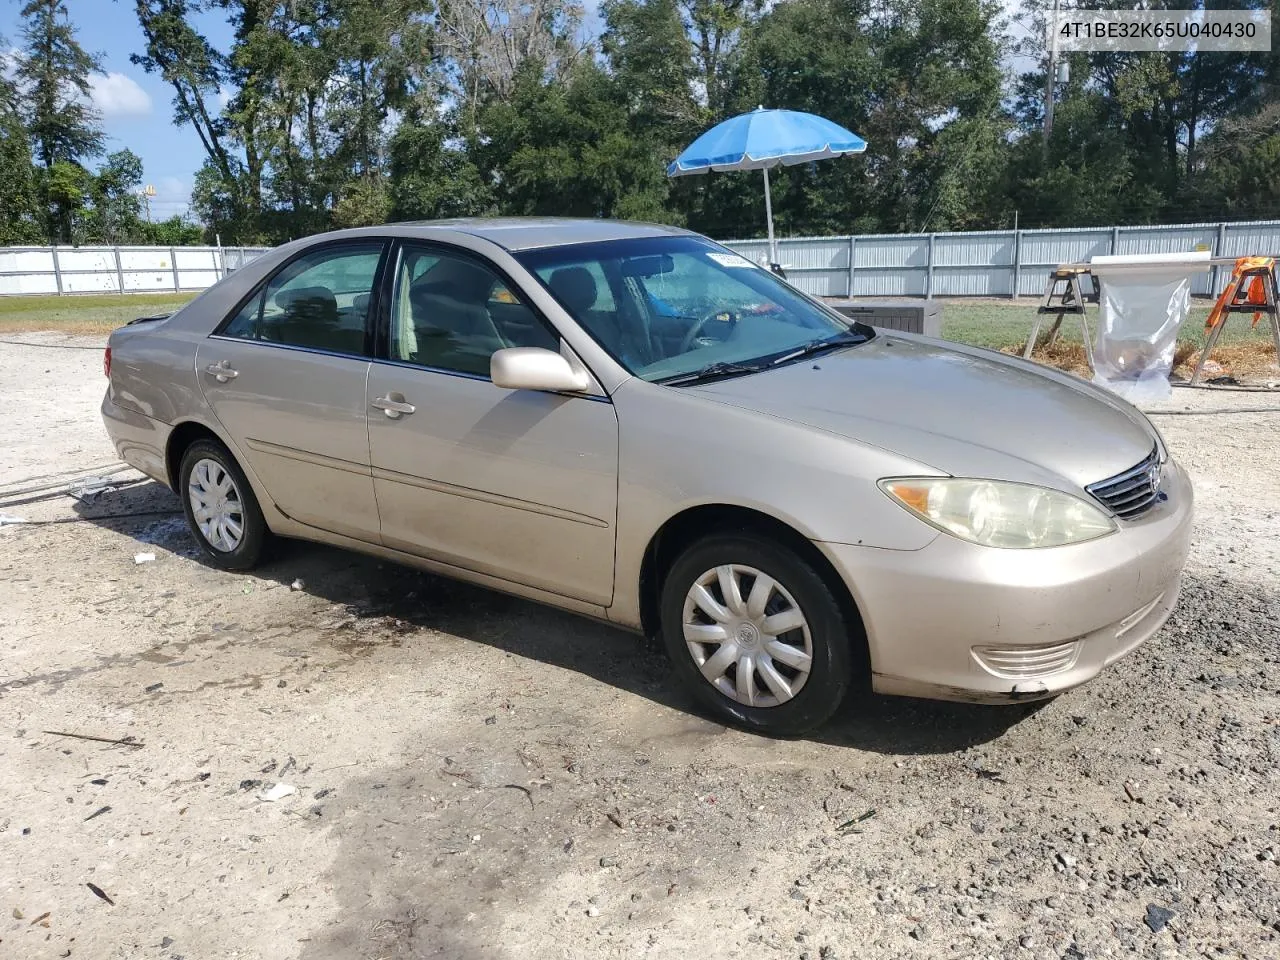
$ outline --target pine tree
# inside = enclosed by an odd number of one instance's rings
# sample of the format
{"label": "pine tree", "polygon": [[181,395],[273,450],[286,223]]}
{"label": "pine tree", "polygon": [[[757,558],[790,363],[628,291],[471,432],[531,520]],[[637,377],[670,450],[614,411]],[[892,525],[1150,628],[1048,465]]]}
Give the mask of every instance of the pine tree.
{"label": "pine tree", "polygon": [[[44,181],[47,188],[55,166],[64,163],[83,167],[83,160],[102,154],[104,141],[99,116],[90,103],[90,74],[101,69],[100,58],[86,52],[79,44],[63,0],[30,0],[22,7],[24,49],[18,54],[15,75],[23,100],[22,114],[36,160],[44,169]],[[51,238],[65,242],[71,239],[71,212],[60,198],[62,191],[47,189],[45,199],[49,213]]]}

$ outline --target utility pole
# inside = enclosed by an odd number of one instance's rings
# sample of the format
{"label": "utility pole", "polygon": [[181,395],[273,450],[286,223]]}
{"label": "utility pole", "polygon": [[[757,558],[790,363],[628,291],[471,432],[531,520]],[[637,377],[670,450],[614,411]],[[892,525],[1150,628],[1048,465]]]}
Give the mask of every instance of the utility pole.
{"label": "utility pole", "polygon": [[1044,92],[1043,149],[1046,155],[1052,131],[1053,121],[1058,48],[1057,39],[1056,20],[1059,9],[1059,0],[1053,0],[1052,15],[1049,21],[1048,36],[1049,53]]}

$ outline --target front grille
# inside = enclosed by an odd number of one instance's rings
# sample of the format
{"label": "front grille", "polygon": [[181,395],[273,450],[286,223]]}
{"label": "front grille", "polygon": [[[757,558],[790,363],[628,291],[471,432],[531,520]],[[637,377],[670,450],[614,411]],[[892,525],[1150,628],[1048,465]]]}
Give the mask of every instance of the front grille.
{"label": "front grille", "polygon": [[1056,673],[1070,668],[1076,660],[1081,644],[1078,639],[1044,646],[980,646],[972,648],[973,656],[984,669],[996,676],[1011,679],[1030,679]]}
{"label": "front grille", "polygon": [[1087,486],[1087,491],[1122,519],[1130,520],[1141,516],[1157,503],[1160,497],[1161,467],[1158,451],[1153,448],[1151,454],[1137,465],[1113,477]]}

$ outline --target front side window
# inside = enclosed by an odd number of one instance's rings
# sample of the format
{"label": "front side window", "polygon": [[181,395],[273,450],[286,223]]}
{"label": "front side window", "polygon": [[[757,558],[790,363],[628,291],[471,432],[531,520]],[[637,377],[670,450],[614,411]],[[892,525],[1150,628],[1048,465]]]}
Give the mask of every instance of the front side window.
{"label": "front side window", "polygon": [[535,312],[491,269],[475,259],[436,248],[405,243],[396,268],[389,342],[389,359],[442,370],[488,377],[492,353],[507,347],[539,347],[557,351],[560,341]]}
{"label": "front side window", "polygon": [[379,240],[325,247],[293,260],[272,277],[267,283],[219,333],[224,336],[255,340],[358,356],[366,354],[366,337],[373,289],[384,245]]}
{"label": "front side window", "polygon": [[519,256],[569,314],[634,375],[652,381],[674,379],[715,364],[740,364],[784,355],[808,344],[850,333],[848,323],[763,269],[736,254],[698,237],[664,237],[621,240],[531,250]]}

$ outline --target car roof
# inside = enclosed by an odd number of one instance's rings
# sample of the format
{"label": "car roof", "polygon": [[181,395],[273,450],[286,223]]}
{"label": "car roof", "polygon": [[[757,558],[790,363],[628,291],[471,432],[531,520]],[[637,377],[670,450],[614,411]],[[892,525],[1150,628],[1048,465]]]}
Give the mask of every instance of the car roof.
{"label": "car roof", "polygon": [[516,251],[571,244],[622,239],[682,235],[691,235],[690,231],[665,225],[602,219],[544,217],[505,217],[501,218],[464,218],[396,224],[401,227],[416,227],[455,231],[488,240],[510,251]]}

